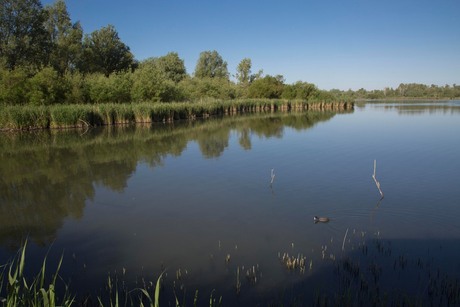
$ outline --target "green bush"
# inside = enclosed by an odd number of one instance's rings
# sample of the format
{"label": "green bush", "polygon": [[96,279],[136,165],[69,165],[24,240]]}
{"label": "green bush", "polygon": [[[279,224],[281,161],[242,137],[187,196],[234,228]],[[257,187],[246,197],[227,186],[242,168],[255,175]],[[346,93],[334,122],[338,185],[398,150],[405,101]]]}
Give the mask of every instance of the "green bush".
{"label": "green bush", "polygon": [[0,67],[0,104],[5,105],[22,105],[27,103],[27,89],[29,80],[27,73],[24,69],[19,68],[11,71]]}
{"label": "green bush", "polygon": [[72,73],[68,72],[64,75],[64,77],[66,88],[66,103],[70,104],[74,104],[89,103],[90,99],[89,87],[83,74],[76,72]]}
{"label": "green bush", "polygon": [[42,69],[31,78],[29,79],[28,86],[28,90],[27,97],[30,104],[35,105],[49,105],[61,103],[65,103],[65,97],[66,89],[64,79],[59,76],[56,70],[50,67],[46,67]]}

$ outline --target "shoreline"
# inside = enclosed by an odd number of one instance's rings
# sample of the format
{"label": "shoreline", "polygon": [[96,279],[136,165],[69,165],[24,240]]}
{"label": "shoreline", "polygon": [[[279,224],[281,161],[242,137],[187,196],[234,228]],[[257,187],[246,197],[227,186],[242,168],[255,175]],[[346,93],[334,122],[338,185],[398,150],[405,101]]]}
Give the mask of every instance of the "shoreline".
{"label": "shoreline", "polygon": [[126,124],[133,124],[163,122],[173,122],[177,120],[200,118],[205,118],[216,115],[268,112],[310,111],[332,111],[353,110],[355,102],[338,101],[332,102],[316,101],[312,102],[306,101],[274,100],[238,100],[234,101],[209,101],[190,103],[183,102],[171,103],[151,103],[147,102],[135,104],[89,104],[38,106],[4,106],[0,115],[0,132],[27,130],[60,129],[93,127]]}

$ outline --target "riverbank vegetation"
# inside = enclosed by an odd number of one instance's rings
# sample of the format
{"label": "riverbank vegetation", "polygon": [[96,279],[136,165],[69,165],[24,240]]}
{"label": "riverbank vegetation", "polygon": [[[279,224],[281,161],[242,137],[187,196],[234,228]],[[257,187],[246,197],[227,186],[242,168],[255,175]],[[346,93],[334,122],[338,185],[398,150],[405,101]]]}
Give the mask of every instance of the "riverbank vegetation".
{"label": "riverbank vegetation", "polygon": [[176,52],[171,52],[164,56],[148,58],[142,61],[137,61],[127,45],[122,42],[114,26],[108,25],[89,34],[84,34],[80,22],[72,23],[64,0],[58,0],[54,4],[43,7],[39,0],[9,0],[2,2],[0,9],[1,18],[0,29],[0,105],[31,105],[36,106],[60,104],[84,104],[195,101],[209,98],[226,100],[251,98],[278,99],[295,99],[321,101],[332,101],[336,98],[307,82],[299,82],[290,85],[285,83],[282,75],[273,76],[264,75],[262,71],[253,74],[251,60],[247,58],[243,59],[236,69],[235,79],[231,80],[227,64],[217,51],[205,51],[200,54],[193,75],[188,74],[183,61]]}
{"label": "riverbank vegetation", "polygon": [[[460,87],[456,85],[445,87],[402,84],[395,90],[388,88],[383,91],[360,91],[321,90],[314,84],[302,81],[286,84],[283,75],[264,75],[263,70],[252,72],[252,60],[244,57],[238,65],[234,74],[230,73],[227,63],[216,50],[201,52],[193,73],[187,73],[183,59],[175,52],[138,61],[127,46],[120,38],[114,26],[108,25],[86,35],[80,22],[72,22],[64,0],[57,0],[54,4],[43,7],[40,0],[6,0],[0,6],[0,107],[5,114],[1,126],[10,128],[75,126],[89,124],[112,124],[122,122],[139,122],[152,117],[165,118],[164,114],[154,115],[145,109],[159,110],[165,107],[162,103],[181,102],[190,104],[205,100],[209,103],[217,100],[234,103],[238,109],[243,101],[250,103],[245,108],[251,108],[252,99],[300,101],[304,103],[351,102],[356,99],[402,97],[412,97],[449,98],[460,97]],[[183,104],[168,107],[172,110],[184,108]],[[182,111],[187,114],[189,108],[199,108],[203,106],[189,106]],[[64,108],[46,108],[55,105],[68,105]],[[106,113],[98,117],[92,113]],[[121,103],[128,106],[113,106]],[[18,116],[12,120],[13,113]],[[21,106],[15,109],[10,106]]]}
{"label": "riverbank vegetation", "polygon": [[430,100],[449,99],[456,99],[460,98],[460,85],[455,84],[451,85],[447,84],[443,86],[439,86],[434,84],[429,85],[414,83],[408,83],[406,84],[402,83],[396,88],[386,87],[382,90],[366,90],[362,88],[356,91],[349,90],[345,91],[334,89],[327,92],[338,99],[357,100],[403,100],[426,99]]}
{"label": "riverbank vegetation", "polygon": [[280,100],[247,100],[212,100],[193,103],[155,103],[117,104],[109,103],[92,105],[88,104],[37,106],[5,106],[0,114],[0,129],[7,130],[82,127],[121,124],[162,122],[169,122],[182,119],[193,119],[199,117],[207,117],[217,115],[254,112],[265,112],[311,110],[326,110],[335,111],[350,110],[354,107],[352,103],[332,103]]}

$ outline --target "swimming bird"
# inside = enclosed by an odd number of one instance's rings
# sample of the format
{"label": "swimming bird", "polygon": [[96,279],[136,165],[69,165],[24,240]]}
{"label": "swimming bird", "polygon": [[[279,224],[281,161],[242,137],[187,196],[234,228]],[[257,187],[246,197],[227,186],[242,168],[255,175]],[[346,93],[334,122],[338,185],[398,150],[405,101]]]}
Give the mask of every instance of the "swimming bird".
{"label": "swimming bird", "polygon": [[327,217],[322,217],[314,216],[314,220],[315,224],[319,222],[324,223],[326,223],[330,221],[331,220]]}

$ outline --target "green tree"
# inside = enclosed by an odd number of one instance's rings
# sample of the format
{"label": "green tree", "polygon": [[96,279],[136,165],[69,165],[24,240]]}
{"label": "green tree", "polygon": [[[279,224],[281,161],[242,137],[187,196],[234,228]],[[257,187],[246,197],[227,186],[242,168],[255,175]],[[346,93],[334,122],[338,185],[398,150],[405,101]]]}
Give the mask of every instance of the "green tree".
{"label": "green tree", "polygon": [[99,30],[94,31],[90,35],[86,35],[83,42],[83,60],[80,64],[80,70],[86,72],[98,72],[103,73],[107,78],[111,73],[128,70],[134,66],[134,58],[128,46],[121,41],[116,30],[111,24]]}
{"label": "green tree", "polygon": [[73,71],[82,53],[82,42],[83,32],[82,28],[78,22],[73,24],[71,22],[65,2],[62,0],[57,0],[54,4],[46,7],[47,19],[45,23],[45,27],[49,34],[50,40],[52,47],[49,57],[50,64],[60,75],[64,75],[66,71]]}
{"label": "green tree", "polygon": [[284,87],[284,79],[282,75],[272,76],[268,75],[264,77],[256,80],[252,82],[248,89],[248,98],[264,98],[273,99],[280,98],[282,94]]}
{"label": "green tree", "polygon": [[236,77],[239,84],[245,84],[249,83],[251,74],[251,70],[252,64],[251,59],[247,58],[245,58],[238,64],[237,69]]}
{"label": "green tree", "polygon": [[11,70],[0,67],[0,104],[9,105],[16,105],[25,104],[27,101],[27,94],[28,74],[23,68],[19,67],[14,70]]}
{"label": "green tree", "polygon": [[126,103],[131,101],[131,89],[133,84],[132,75],[130,72],[111,73],[108,77],[100,73],[95,73],[86,77],[86,80],[90,101],[94,103]]}
{"label": "green tree", "polygon": [[310,83],[299,81],[291,85],[286,85],[284,89],[282,94],[282,98],[289,99],[294,99],[307,100],[311,98],[316,94],[318,90],[315,85]]}
{"label": "green tree", "polygon": [[158,59],[150,58],[140,63],[139,67],[133,74],[133,79],[132,96],[135,101],[161,101],[168,102],[174,100],[180,100],[181,96],[174,81],[168,78],[168,72],[164,70],[162,65],[158,65]]}
{"label": "green tree", "polygon": [[206,78],[200,79],[195,77],[193,78],[187,78],[178,84],[183,94],[185,99],[191,101],[196,101],[205,98],[210,98],[226,100],[227,99],[234,99],[236,96],[236,89],[234,85],[226,79],[220,78]]}
{"label": "green tree", "polygon": [[155,59],[155,65],[159,70],[165,74],[166,79],[170,80],[177,83],[184,79],[187,75],[185,65],[183,60],[179,57],[177,52],[171,52],[166,55]]}
{"label": "green tree", "polygon": [[200,78],[221,78],[228,79],[229,75],[227,67],[227,61],[226,63],[216,50],[212,51],[205,51],[200,53],[200,56],[197,62],[195,70],[195,77]]}
{"label": "green tree", "polygon": [[53,68],[49,67],[45,67],[38,72],[29,80],[28,85],[28,89],[27,93],[28,99],[30,104],[37,105],[49,105],[59,103],[63,103],[65,100],[65,95],[66,89],[64,81]]}
{"label": "green tree", "polygon": [[39,0],[0,0],[0,57],[4,59],[4,63],[7,69],[13,70],[18,66],[27,66],[35,69],[47,63],[47,56],[50,50],[50,46],[47,34],[44,25],[46,15]]}

